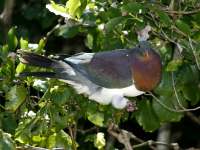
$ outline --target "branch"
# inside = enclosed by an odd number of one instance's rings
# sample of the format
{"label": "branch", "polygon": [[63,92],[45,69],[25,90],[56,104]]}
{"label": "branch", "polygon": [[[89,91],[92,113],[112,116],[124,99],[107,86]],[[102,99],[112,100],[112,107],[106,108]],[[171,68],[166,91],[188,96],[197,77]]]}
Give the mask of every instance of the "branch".
{"label": "branch", "polygon": [[192,50],[196,63],[199,71],[200,71],[200,65],[197,57],[196,52],[194,49],[191,38],[189,36],[189,44]]}
{"label": "branch", "polygon": [[5,2],[3,11],[0,16],[0,20],[6,28],[8,26],[12,23],[11,22],[12,18],[13,10],[15,4],[15,0],[6,0]]}
{"label": "branch", "polygon": [[72,142],[72,148],[73,150],[77,150],[76,141],[75,143],[76,139],[76,131],[77,131],[76,127],[74,127],[76,128],[70,127],[68,128],[69,132],[70,136],[71,136]]}
{"label": "branch", "polygon": [[178,113],[184,112],[195,111],[199,109],[200,109],[200,106],[195,108],[187,109],[183,109],[177,110],[169,107],[160,101],[160,99],[155,96],[152,92],[147,92],[150,93],[145,95],[151,95],[156,101],[157,102],[162,106],[169,111],[174,112],[180,112]]}
{"label": "branch", "polygon": [[174,143],[168,144],[164,142],[149,140],[147,141],[146,141],[140,144],[132,146],[134,147],[132,148],[137,148],[147,146],[161,145],[165,146],[174,150],[179,150],[180,148],[178,144],[179,143]]}
{"label": "branch", "polygon": [[131,137],[130,136],[128,131],[119,129],[118,126],[112,123],[109,125],[108,132],[108,133],[112,135],[114,137],[121,143],[124,145],[125,149],[126,150],[133,150],[132,146],[130,142]]}
{"label": "branch", "polygon": [[166,10],[162,10],[170,14],[183,15],[189,15],[194,14],[200,12],[200,8],[197,8],[197,9],[190,11],[180,11],[168,10],[164,9]]}
{"label": "branch", "polygon": [[87,134],[89,132],[95,131],[99,129],[95,126],[92,127],[88,129],[83,129],[85,130],[81,129],[77,129],[77,132],[80,132],[82,134]]}
{"label": "branch", "polygon": [[[170,133],[171,135],[170,127],[171,127],[169,123],[168,123],[164,124],[164,125],[160,127],[158,134],[157,141],[164,142],[168,144],[170,143]],[[168,147],[161,145],[157,145],[157,149],[162,150],[168,150]]]}
{"label": "branch", "polygon": [[[114,137],[121,143],[124,145],[125,149],[126,150],[134,150],[132,149],[146,146],[150,146],[148,147],[154,150],[156,150],[157,149],[153,146],[161,145],[165,146],[169,148],[171,148],[175,150],[178,150],[179,148],[179,147],[178,143],[170,143],[170,144],[160,141],[155,141],[151,140],[145,141],[135,136],[135,135],[128,131],[121,129],[115,124],[111,123],[108,128],[108,133],[112,135]],[[132,147],[130,140],[132,139],[140,143],[141,144],[133,145]]]}
{"label": "branch", "polygon": [[113,136],[109,135],[108,140],[107,139],[105,150],[110,150],[113,145],[115,141],[115,138]]}

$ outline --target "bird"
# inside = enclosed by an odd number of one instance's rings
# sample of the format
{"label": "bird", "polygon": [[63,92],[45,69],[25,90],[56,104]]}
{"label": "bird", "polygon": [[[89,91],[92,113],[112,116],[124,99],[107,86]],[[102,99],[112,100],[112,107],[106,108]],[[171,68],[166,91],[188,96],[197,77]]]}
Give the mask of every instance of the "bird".
{"label": "bird", "polygon": [[95,53],[89,53],[83,52],[73,55],[69,57],[57,57],[51,58],[22,50],[18,50],[18,54],[20,62],[27,65],[43,67],[44,68],[50,68],[54,71],[44,72],[23,72],[18,76],[24,77],[28,76],[32,76],[48,78],[56,78],[68,84],[75,89],[78,94],[82,94],[86,96],[91,100],[104,105],[112,104],[113,107],[117,109],[123,109],[127,107],[130,103],[128,97],[135,97],[144,94],[145,92],[153,90],[161,81],[161,72],[162,68],[160,55],[151,47],[149,41],[140,41],[136,47],[128,49],[120,49],[108,51],[103,51]]}

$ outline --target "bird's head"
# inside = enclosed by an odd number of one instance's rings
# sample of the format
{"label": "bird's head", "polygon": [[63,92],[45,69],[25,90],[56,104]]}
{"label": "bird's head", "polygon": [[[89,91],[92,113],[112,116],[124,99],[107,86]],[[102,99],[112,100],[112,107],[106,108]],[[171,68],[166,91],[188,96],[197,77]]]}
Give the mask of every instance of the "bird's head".
{"label": "bird's head", "polygon": [[141,59],[146,60],[148,60],[150,57],[150,55],[149,55],[152,50],[151,46],[150,46],[149,42],[145,41],[140,41],[138,45],[138,52],[141,58]]}

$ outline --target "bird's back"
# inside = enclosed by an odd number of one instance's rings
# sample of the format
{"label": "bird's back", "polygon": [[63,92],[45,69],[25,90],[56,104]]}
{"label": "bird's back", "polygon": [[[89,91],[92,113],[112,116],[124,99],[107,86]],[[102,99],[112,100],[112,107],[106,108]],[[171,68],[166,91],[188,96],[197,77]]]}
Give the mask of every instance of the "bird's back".
{"label": "bird's back", "polygon": [[87,72],[87,75],[90,80],[96,84],[103,87],[110,88],[123,88],[132,85],[132,83],[131,70],[129,53],[134,50],[130,49],[132,50],[118,50],[106,52],[101,52],[94,55],[90,62],[86,63],[80,64],[84,71]]}

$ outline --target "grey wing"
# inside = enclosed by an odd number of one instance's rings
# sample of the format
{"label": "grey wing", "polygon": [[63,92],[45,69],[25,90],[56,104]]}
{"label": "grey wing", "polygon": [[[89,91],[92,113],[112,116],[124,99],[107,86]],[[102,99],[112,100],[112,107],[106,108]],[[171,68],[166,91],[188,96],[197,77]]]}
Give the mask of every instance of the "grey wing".
{"label": "grey wing", "polygon": [[95,53],[87,53],[81,52],[83,53],[79,53],[72,56],[64,59],[66,61],[68,61],[75,64],[81,64],[90,62],[93,57]]}
{"label": "grey wing", "polygon": [[107,88],[123,88],[129,86],[133,84],[132,80],[132,76],[131,74],[129,57],[128,52],[130,51],[124,50],[118,50],[114,52],[112,51],[108,52],[104,52],[98,53],[93,56],[91,60],[86,63],[84,63],[80,64],[80,66],[88,78],[94,83],[100,86]]}

